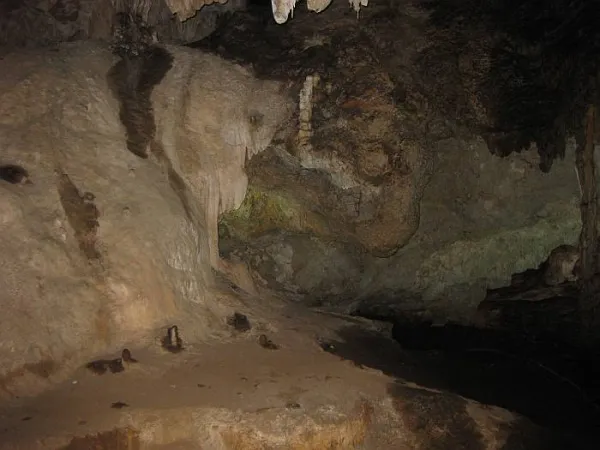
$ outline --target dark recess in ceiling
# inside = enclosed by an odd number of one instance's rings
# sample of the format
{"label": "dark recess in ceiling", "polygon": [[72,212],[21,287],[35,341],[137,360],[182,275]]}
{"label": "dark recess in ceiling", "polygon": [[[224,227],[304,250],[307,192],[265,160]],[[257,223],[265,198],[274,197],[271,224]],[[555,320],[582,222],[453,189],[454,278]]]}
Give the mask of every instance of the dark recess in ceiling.
{"label": "dark recess in ceiling", "polygon": [[[600,48],[600,0],[427,0],[421,4],[429,13],[430,42],[434,42],[431,55],[426,60],[429,69],[441,60],[431,56],[452,52],[458,57],[476,47],[482,52],[475,56],[475,63],[480,62],[478,78],[478,97],[488,119],[487,123],[479,123],[492,153],[502,156],[528,148],[532,142],[536,144],[540,155],[540,168],[545,172],[549,171],[555,158],[564,158],[566,136],[579,136],[586,108],[592,102],[596,103]],[[481,55],[485,55],[485,62],[481,63]]]}

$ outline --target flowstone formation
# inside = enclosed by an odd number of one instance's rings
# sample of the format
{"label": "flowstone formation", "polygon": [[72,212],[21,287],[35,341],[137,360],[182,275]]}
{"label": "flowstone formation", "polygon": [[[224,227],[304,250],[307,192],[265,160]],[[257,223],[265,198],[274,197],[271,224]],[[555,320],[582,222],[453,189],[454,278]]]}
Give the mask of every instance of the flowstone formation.
{"label": "flowstone formation", "polygon": [[[111,78],[123,61],[102,44],[81,42],[61,45],[57,50],[13,53],[1,60],[3,77],[0,81],[0,164],[25,168],[30,184],[12,184],[1,179],[0,246],[4,255],[0,275],[2,314],[0,318],[0,396],[17,396],[23,392],[34,393],[93,355],[116,348],[128,340],[144,339],[173,320],[194,322],[188,337],[206,338],[225,326],[218,316],[232,313],[212,295],[213,268],[220,268],[217,245],[217,216],[242,204],[248,181],[243,170],[245,158],[263,150],[290,109],[280,83],[256,80],[247,70],[196,50],[174,47],[160,48],[160,58],[150,51],[151,60],[164,66],[147,68],[141,61],[137,72]],[[134,78],[136,90],[112,90],[113,84]],[[230,79],[232,86],[218,82],[222,78]]]}

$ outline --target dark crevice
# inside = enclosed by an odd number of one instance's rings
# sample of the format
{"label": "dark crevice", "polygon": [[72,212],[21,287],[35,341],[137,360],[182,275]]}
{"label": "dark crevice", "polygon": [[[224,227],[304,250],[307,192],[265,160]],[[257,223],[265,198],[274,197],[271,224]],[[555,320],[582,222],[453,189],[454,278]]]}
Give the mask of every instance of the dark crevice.
{"label": "dark crevice", "polygon": [[58,190],[61,204],[65,212],[68,222],[75,234],[81,252],[90,260],[96,260],[102,257],[96,247],[97,241],[97,235],[99,212],[94,203],[95,196],[87,191],[83,196],[67,174],[63,173],[60,177],[58,184]]}
{"label": "dark crevice", "polygon": [[12,184],[20,184],[31,183],[30,178],[28,171],[24,168],[18,165],[10,164],[0,165],[0,180],[2,180]]}
{"label": "dark crevice", "polygon": [[151,97],[153,90],[164,78],[173,65],[174,58],[168,51],[154,44],[151,28],[146,25],[140,17],[124,13],[119,15],[119,25],[115,31],[115,41],[112,46],[113,52],[121,58],[110,70],[107,76],[110,87],[120,104],[119,117],[126,130],[127,147],[130,152],[141,158],[146,159],[152,154],[164,168],[170,185],[179,198],[189,219],[193,221],[193,210],[188,199],[185,182],[173,167],[161,144],[155,140],[156,126]]}
{"label": "dark crevice", "polygon": [[148,149],[155,136],[156,127],[151,99],[151,95],[155,86],[159,84],[173,65],[173,56],[163,48],[153,45],[151,31],[143,25],[140,19],[126,15],[121,15],[120,28],[115,32],[117,41],[113,46],[114,53],[122,58],[110,69],[107,75],[109,85],[120,104],[119,117],[126,130],[128,150],[140,158],[148,158]]}
{"label": "dark crevice", "polygon": [[532,144],[536,144],[540,157],[540,168],[547,173],[556,158],[563,158],[565,154],[565,138],[579,135],[587,105],[596,101],[598,72],[600,62],[596,56],[600,50],[600,30],[597,26],[600,16],[600,5],[597,1],[577,0],[499,0],[482,2],[475,0],[429,0],[421,3],[429,15],[429,46],[418,56],[423,75],[434,85],[432,100],[447,114],[454,115],[466,122],[479,127],[493,154],[504,156],[526,149]]}

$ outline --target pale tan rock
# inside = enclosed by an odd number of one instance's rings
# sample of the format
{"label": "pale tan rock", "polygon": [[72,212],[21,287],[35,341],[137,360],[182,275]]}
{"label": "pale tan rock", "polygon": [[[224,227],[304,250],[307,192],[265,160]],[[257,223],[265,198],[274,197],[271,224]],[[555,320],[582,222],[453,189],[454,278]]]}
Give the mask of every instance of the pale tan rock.
{"label": "pale tan rock", "polygon": [[[0,218],[0,302],[0,396],[35,393],[50,380],[94,355],[135,339],[149,339],[149,333],[178,319],[195,322],[186,337],[206,338],[219,333],[220,317],[231,311],[211,293],[211,264],[218,265],[217,215],[239,205],[246,192],[245,159],[264,149],[289,106],[278,84],[255,80],[247,70],[194,50],[171,48],[175,66],[153,93],[158,139],[176,170],[187,183],[196,214],[192,223],[158,163],[138,158],[127,150],[117,102],[107,85],[106,75],[115,59],[105,47],[91,43],[66,44],[55,51],[14,53],[0,61],[0,133],[1,163],[19,164],[30,172],[32,184],[21,186],[0,182],[2,210]],[[74,217],[64,210],[70,203],[83,208],[83,217]],[[263,117],[259,126],[250,125],[251,115]],[[72,199],[64,199],[66,185],[73,192]],[[83,254],[82,240],[92,251]]]}

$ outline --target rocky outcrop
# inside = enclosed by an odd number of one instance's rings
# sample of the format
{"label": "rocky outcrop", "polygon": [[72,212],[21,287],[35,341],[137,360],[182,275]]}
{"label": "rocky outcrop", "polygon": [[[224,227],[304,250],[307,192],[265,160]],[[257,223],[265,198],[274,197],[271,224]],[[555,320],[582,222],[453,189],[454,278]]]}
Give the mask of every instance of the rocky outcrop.
{"label": "rocky outcrop", "polygon": [[[257,71],[275,76],[296,77],[299,109],[292,138],[281,139],[249,165],[250,192],[241,209],[224,216],[220,226],[222,253],[249,262],[265,285],[290,293],[310,304],[324,303],[382,316],[403,312],[435,314],[442,319],[468,320],[488,288],[509,283],[511,274],[540,264],[555,246],[576,241],[579,224],[579,189],[571,150],[566,160],[556,162],[550,174],[539,173],[539,160],[534,149],[504,158],[492,155],[477,129],[483,118],[470,128],[450,114],[454,90],[445,96],[431,84],[435,74],[422,75],[430,42],[424,12],[408,3],[395,17],[386,5],[372,5],[362,12],[360,31],[343,19],[345,12],[332,5],[327,16],[297,15],[286,30],[260,25],[257,16],[239,15],[226,25],[227,33],[216,33],[207,45],[225,56],[250,62]],[[453,87],[463,96],[475,89],[466,77]],[[268,36],[257,49],[247,37],[250,32]],[[462,64],[448,55],[435,66]],[[486,113],[474,103],[462,106]]]}
{"label": "rocky outcrop", "polygon": [[485,298],[486,290],[509,285],[512,274],[539,266],[555,247],[566,243],[576,244],[580,230],[579,185],[574,164],[574,151],[563,161],[555,162],[552,173],[544,174],[537,167],[539,159],[534,148],[519,155],[501,159],[492,155],[481,139],[469,140],[450,139],[437,144],[436,168],[421,202],[421,224],[417,233],[401,251],[386,261],[375,260],[364,278],[366,291],[359,307],[364,312],[370,311],[375,315],[406,311],[432,314],[438,319],[463,321],[472,319],[477,304]]}
{"label": "rocky outcrop", "polygon": [[[340,52],[325,73],[309,75],[303,80],[300,92],[297,130],[291,130],[286,139],[274,144],[271,151],[250,163],[248,171],[258,196],[247,199],[258,207],[257,202],[280,203],[289,198],[287,210],[301,208],[297,215],[304,224],[292,219],[291,229],[311,231],[321,238],[351,244],[376,256],[388,256],[407,243],[418,227],[419,219],[419,201],[431,169],[431,153],[425,141],[397,133],[403,128],[402,117],[394,107],[393,84],[373,55],[363,53],[369,49],[355,42],[351,50]],[[270,221],[264,214],[260,227],[264,230],[277,228],[281,216]],[[341,72],[348,75],[342,79]]]}
{"label": "rocky outcrop", "polygon": [[[199,339],[217,333],[227,308],[213,298],[211,265],[218,268],[217,215],[240,205],[245,195],[247,180],[243,170],[245,159],[265,148],[289,107],[278,83],[257,81],[247,70],[194,50],[167,48],[174,65],[152,90],[149,105],[140,99],[146,90],[139,93],[137,107],[150,110],[128,109],[124,114],[133,114],[135,129],[145,137],[152,156],[146,160],[127,150],[130,129],[123,126],[124,115],[119,116],[119,100],[109,86],[108,73],[117,60],[106,47],[93,44],[65,44],[55,51],[12,54],[1,60],[0,101],[0,165],[16,165],[27,171],[29,183],[12,184],[1,179],[0,251],[3,255],[0,273],[0,362],[0,396],[31,393],[86,358],[129,341],[151,336],[156,329],[178,319],[195,322],[189,333]],[[222,78],[230,79],[232,84],[221,84]]]}
{"label": "rocky outcrop", "polygon": [[[398,93],[385,65],[362,34],[350,31],[345,23],[325,33],[315,33],[314,21],[299,17],[284,39],[279,30],[268,26],[267,31],[281,46],[250,48],[247,40],[235,31],[214,35],[204,46],[216,47],[227,57],[251,59],[256,71],[274,76],[292,77],[297,81],[298,107],[295,127],[273,143],[269,151],[249,163],[248,171],[251,182],[251,192],[240,210],[224,216],[220,227],[222,252],[248,261],[267,285],[316,303],[332,298],[346,298],[356,296],[367,261],[374,257],[388,257],[408,242],[419,226],[419,201],[432,169],[432,151],[423,122],[398,107]],[[244,21],[244,28],[259,31],[259,17],[239,17],[227,25],[227,30],[237,30],[236,20]],[[289,55],[273,69],[271,62],[276,53]],[[305,48],[299,53],[293,48]]]}

